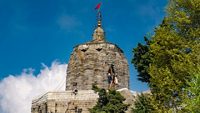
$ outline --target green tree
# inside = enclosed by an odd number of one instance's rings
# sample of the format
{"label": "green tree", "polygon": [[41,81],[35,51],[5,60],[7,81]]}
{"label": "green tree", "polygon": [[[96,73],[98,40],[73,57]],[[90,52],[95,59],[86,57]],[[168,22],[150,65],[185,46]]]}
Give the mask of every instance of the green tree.
{"label": "green tree", "polygon": [[151,77],[150,84],[151,89],[153,94],[156,99],[158,104],[164,106],[160,108],[169,110],[174,109],[176,111],[180,111],[180,105],[184,96],[183,89],[188,87],[188,85],[186,81],[190,80],[193,76],[191,72],[195,71],[200,63],[200,51],[199,53],[200,47],[200,21],[198,21],[200,16],[200,0],[171,0],[168,6],[167,15],[162,24],[155,30],[155,35],[151,37],[153,42],[150,46],[150,54],[154,57],[151,57],[151,63],[149,67],[149,73]]}
{"label": "green tree", "polygon": [[91,113],[125,113],[125,112],[128,108],[129,105],[123,103],[123,102],[125,99],[120,93],[115,90],[110,90],[106,91],[105,89],[98,88],[97,86],[93,86],[93,90],[98,93],[99,96],[97,104],[91,109],[90,110]]}
{"label": "green tree", "polygon": [[151,101],[152,101],[151,96],[150,94],[141,94],[140,96],[139,94],[135,102],[134,103],[134,107],[132,108],[132,112],[135,113],[153,113],[154,112],[154,108]]}
{"label": "green tree", "polygon": [[174,102],[175,98],[181,98],[182,94],[182,90],[186,85],[186,81],[190,76],[189,72],[188,70],[193,67],[193,62],[191,62],[191,57],[190,57],[192,53],[189,54],[185,51],[188,47],[187,41],[183,38],[179,36],[170,24],[164,20],[160,27],[156,29],[155,33],[157,33],[152,38],[153,42],[150,46],[150,54],[154,57],[150,57],[152,62],[149,67],[149,74],[151,75],[150,84],[151,90],[154,97],[155,97],[159,104],[163,106],[162,109],[169,108],[169,109],[175,106],[174,104],[178,105],[178,101]]}
{"label": "green tree", "polygon": [[[133,59],[137,59],[139,62],[133,62],[140,74],[140,70],[136,67],[146,67],[141,70],[145,70],[146,75],[149,75],[149,81],[148,83],[152,92],[153,100],[155,99],[154,108],[161,112],[165,112],[180,111],[182,101],[185,97],[183,90],[188,87],[187,81],[193,79],[193,74],[190,72],[196,71],[197,67],[200,63],[200,20],[199,22],[200,14],[200,0],[170,0],[167,9],[167,14],[162,23],[162,24],[155,29],[155,34],[151,38],[149,43],[142,46],[148,47],[148,49],[144,48],[139,51],[145,51],[144,55],[143,53],[138,55],[142,55],[136,58],[137,52],[136,51]],[[145,64],[143,61],[147,59],[149,64]],[[141,47],[137,46],[136,50]],[[145,76],[142,77],[145,79]]]}

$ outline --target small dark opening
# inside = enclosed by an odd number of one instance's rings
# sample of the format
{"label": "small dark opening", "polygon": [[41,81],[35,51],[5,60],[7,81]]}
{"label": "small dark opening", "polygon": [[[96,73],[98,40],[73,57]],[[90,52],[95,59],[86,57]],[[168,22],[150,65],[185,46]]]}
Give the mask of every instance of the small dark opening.
{"label": "small dark opening", "polygon": [[77,82],[73,82],[73,86],[77,86]]}
{"label": "small dark opening", "polygon": [[84,52],[88,51],[85,49],[80,50],[83,52]]}
{"label": "small dark opening", "polygon": [[95,50],[100,51],[102,50],[102,48],[98,48]]}
{"label": "small dark opening", "polygon": [[75,113],[82,113],[82,109],[77,107],[75,107]]}

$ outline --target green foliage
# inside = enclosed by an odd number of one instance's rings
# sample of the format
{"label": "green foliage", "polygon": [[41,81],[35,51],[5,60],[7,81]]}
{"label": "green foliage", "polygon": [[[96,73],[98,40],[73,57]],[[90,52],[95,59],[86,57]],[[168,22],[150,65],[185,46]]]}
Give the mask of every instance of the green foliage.
{"label": "green foliage", "polygon": [[[153,42],[155,42],[150,45],[150,54],[154,56],[150,58],[152,62],[149,67],[149,73],[151,77],[150,82],[150,86],[152,90],[153,96],[155,97],[159,104],[159,106],[162,105],[164,110],[166,108],[172,109],[170,108],[174,107],[175,101],[174,103],[174,98],[182,98],[182,90],[186,85],[186,80],[190,77],[189,70],[189,69],[194,68],[193,64],[191,57],[192,53],[186,53],[185,50],[189,46],[186,40],[178,35],[173,29],[173,28],[169,23],[164,20],[160,27],[155,30],[156,35],[152,37]],[[176,101],[176,105],[180,104],[178,103],[180,102]],[[174,95],[176,92],[176,96]]]}
{"label": "green foliage", "polygon": [[125,112],[127,109],[129,105],[123,103],[123,102],[125,99],[120,93],[115,90],[110,90],[106,91],[105,89],[101,89],[96,86],[93,86],[93,90],[98,93],[99,97],[98,101],[96,106],[95,106],[91,109],[90,110],[91,113],[125,113]]}
{"label": "green foliage", "polygon": [[135,113],[153,113],[154,111],[154,109],[152,103],[151,95],[147,94],[141,94],[140,96],[139,94],[135,102],[134,103],[134,107],[132,108],[132,112]]}
{"label": "green foliage", "polygon": [[148,74],[148,70],[150,62],[150,58],[148,53],[149,49],[148,40],[145,36],[146,45],[142,45],[140,42],[137,47],[133,49],[134,57],[132,60],[132,62],[137,70],[138,70],[138,80],[140,80],[140,81],[149,83],[150,79],[150,75]]}
{"label": "green foliage", "polygon": [[[200,63],[200,10],[200,0],[170,0],[169,4],[167,8],[167,15],[164,19],[161,25],[155,29],[155,35],[151,36],[150,42],[145,45],[138,44],[138,46],[134,50],[135,55],[132,62],[135,66],[139,73],[138,77],[141,80],[146,80],[150,87],[152,94],[152,101],[154,108],[158,112],[183,112],[182,102],[187,96],[183,90],[189,88],[196,88],[186,81],[192,81],[196,78],[192,72],[196,72]],[[192,103],[193,99],[189,99]],[[146,79],[148,76],[149,80]]]}
{"label": "green foliage", "polygon": [[196,74],[195,72],[193,78],[189,81],[188,82],[188,86],[190,86],[186,88],[185,91],[186,94],[182,105],[187,112],[192,113],[200,113],[200,106],[199,108],[200,104],[200,67],[199,70]]}
{"label": "green foliage", "polygon": [[162,24],[155,30],[155,34],[151,39],[153,43],[151,43],[149,53],[154,57],[151,57],[151,63],[149,67],[149,73],[151,77],[150,84],[153,94],[156,99],[159,106],[162,105],[164,109],[170,110],[172,109],[176,109],[176,111],[180,111],[182,109],[177,109],[181,104],[184,98],[184,94],[182,90],[188,86],[187,81],[189,80],[194,76],[190,73],[197,70],[197,65],[200,64],[200,58],[199,54],[200,46],[200,31],[199,33],[200,26],[200,22],[197,21],[200,14],[200,0],[171,0],[168,9],[168,16],[164,20]]}

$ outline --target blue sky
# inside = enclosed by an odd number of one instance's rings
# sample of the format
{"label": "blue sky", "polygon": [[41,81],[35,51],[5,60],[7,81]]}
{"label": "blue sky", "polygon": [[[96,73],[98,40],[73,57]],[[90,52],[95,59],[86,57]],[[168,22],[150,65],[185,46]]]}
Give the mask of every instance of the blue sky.
{"label": "blue sky", "polygon": [[[57,60],[63,63],[67,63],[74,46],[91,40],[93,31],[96,24],[96,13],[94,9],[96,5],[101,1],[99,0],[0,0],[0,72],[0,80],[1,80],[11,74],[17,75],[21,73],[24,68],[34,68],[34,73],[38,73],[42,67],[41,63],[45,63],[49,67],[53,61]],[[131,79],[130,80],[132,90],[143,91],[149,89],[146,85],[137,80],[137,73],[133,66],[130,62],[133,55],[132,52],[132,48],[136,46],[138,42],[143,42],[143,38],[147,33],[151,33],[155,27],[161,22],[165,14],[165,8],[167,4],[167,0],[102,0],[103,27],[106,32],[106,39],[110,42],[117,44],[124,52],[129,62]]]}

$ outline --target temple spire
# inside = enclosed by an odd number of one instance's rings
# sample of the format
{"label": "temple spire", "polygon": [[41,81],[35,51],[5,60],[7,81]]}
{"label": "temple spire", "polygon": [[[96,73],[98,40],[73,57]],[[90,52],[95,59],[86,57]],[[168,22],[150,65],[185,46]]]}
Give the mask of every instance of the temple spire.
{"label": "temple spire", "polygon": [[101,24],[102,18],[102,16],[100,10],[97,14],[97,20],[98,24],[97,25],[98,27],[102,27],[102,22]]}
{"label": "temple spire", "polygon": [[104,42],[105,41],[104,37],[105,39],[104,35],[105,35],[104,31],[102,27],[102,16],[100,11],[98,11],[97,14],[97,25],[94,31],[93,36],[93,41],[98,42]]}

